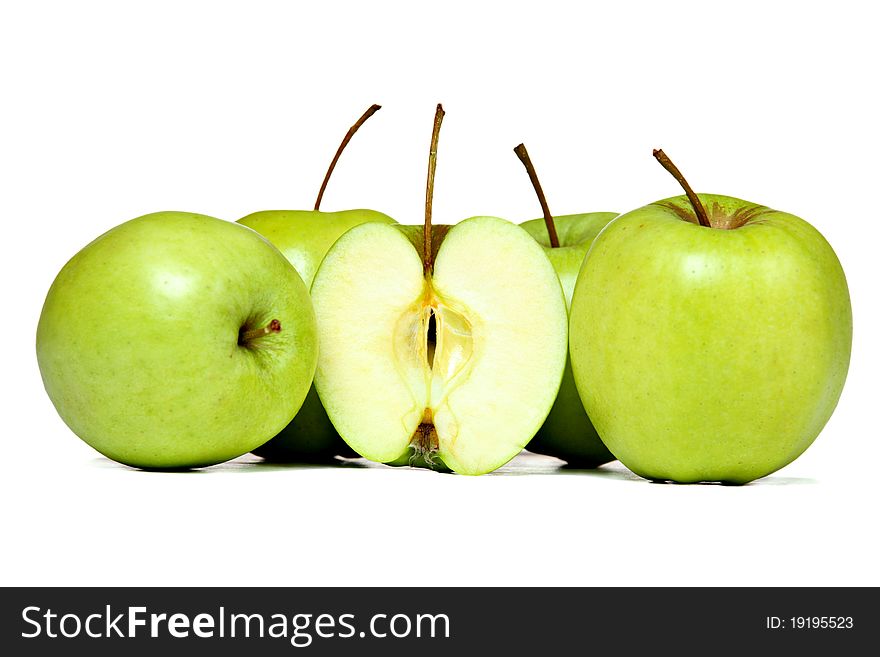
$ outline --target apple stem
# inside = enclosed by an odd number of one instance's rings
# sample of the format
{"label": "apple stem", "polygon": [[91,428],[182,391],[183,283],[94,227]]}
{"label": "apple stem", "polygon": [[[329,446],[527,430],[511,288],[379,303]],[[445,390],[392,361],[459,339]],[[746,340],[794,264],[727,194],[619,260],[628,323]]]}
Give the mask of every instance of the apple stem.
{"label": "apple stem", "polygon": [[280,321],[277,319],[273,319],[265,326],[260,328],[245,330],[241,330],[239,334],[239,345],[246,345],[255,340],[270,334],[279,333],[282,329]]}
{"label": "apple stem", "polygon": [[675,165],[661,149],[653,149],[653,155],[662,166],[677,180],[684,190],[694,210],[700,225],[706,227],[712,227],[705,209],[697,194],[693,191],[687,181]]}
{"label": "apple stem", "polygon": [[436,108],[429,154],[426,192],[424,230],[424,271],[429,274],[433,269],[432,236],[432,209],[438,144],[440,129],[445,112],[439,102]]}
{"label": "apple stem", "polygon": [[556,249],[560,246],[554,221],[549,209],[542,187],[533,164],[530,159],[528,152],[524,144],[522,143],[514,148],[514,151],[524,165],[541,206],[548,234],[551,247]]}
{"label": "apple stem", "polygon": [[372,104],[363,114],[349,129],[338,148],[329,166],[321,185],[314,207],[315,212],[319,210],[326,187],[338,161],[343,151],[353,136],[364,123],[376,112],[382,107],[377,104]]}

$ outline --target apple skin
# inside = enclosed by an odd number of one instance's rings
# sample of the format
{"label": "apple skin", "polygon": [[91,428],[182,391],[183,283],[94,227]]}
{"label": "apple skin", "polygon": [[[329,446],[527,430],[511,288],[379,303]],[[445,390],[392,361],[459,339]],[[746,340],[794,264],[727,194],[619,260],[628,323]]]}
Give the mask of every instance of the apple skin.
{"label": "apple skin", "polygon": [[[308,210],[278,211],[263,211],[250,214],[237,221],[261,234],[279,249],[298,272],[309,289],[318,267],[326,254],[339,237],[353,227],[369,222],[396,224],[395,220],[380,212],[367,209],[357,209],[348,211],[330,212]],[[357,457],[356,453],[340,438],[312,386],[300,411],[278,435],[255,450],[255,454],[267,460],[278,462],[327,462],[336,456]]]}
{"label": "apple skin", "polygon": [[730,197],[702,194],[698,195],[714,222],[732,219],[746,222],[738,228],[727,230],[699,226],[684,195],[639,208],[616,219],[596,238],[578,277],[571,308],[570,349],[574,377],[585,408],[610,451],[632,471],[648,479],[683,483],[709,481],[743,484],[765,476],[793,461],[813,442],[833,412],[843,388],[851,353],[852,317],[846,278],[836,255],[821,234],[800,218]]}
{"label": "apple skin", "polygon": [[[211,465],[245,454],[275,435],[296,414],[309,388],[317,362],[317,328],[307,288],[283,255],[256,232],[233,223],[198,214],[162,212],[133,219],[105,233],[80,251],[63,267],[48,292],[37,330],[37,356],[46,391],[62,418],[80,438],[110,459],[141,468],[185,468]],[[248,347],[238,345],[240,328],[260,328],[274,319],[280,320],[282,330],[253,340]]]}
{"label": "apple skin", "polygon": [[[566,362],[562,381],[557,398],[545,422],[527,447],[530,451],[557,457],[567,461],[570,466],[592,468],[611,461],[615,458],[603,443],[584,409],[576,388],[569,357]],[[560,246],[551,248],[544,218],[527,221],[520,225],[537,241],[542,245],[561,282],[568,310],[570,310],[572,296],[579,271],[594,239],[605,226],[619,214],[610,212],[594,212],[553,217]]]}

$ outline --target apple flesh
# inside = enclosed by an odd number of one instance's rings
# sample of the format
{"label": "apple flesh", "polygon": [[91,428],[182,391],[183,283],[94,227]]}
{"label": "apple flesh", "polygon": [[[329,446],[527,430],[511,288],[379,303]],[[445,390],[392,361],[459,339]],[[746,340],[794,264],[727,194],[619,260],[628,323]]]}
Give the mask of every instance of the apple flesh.
{"label": "apple flesh", "polygon": [[422,228],[368,223],[354,228],[338,239],[321,264],[311,290],[322,341],[315,384],[328,415],[341,436],[357,453],[373,461],[405,463],[412,456],[430,463],[438,461],[458,474],[481,474],[494,470],[518,454],[544,421],[556,396],[567,356],[567,333],[565,303],[558,278],[540,246],[520,227],[495,217],[473,217],[450,228],[434,226],[431,253],[437,254],[432,266],[426,265]]}
{"label": "apple flesh", "polygon": [[633,472],[650,479],[683,482],[717,481],[741,484],[768,475],[794,460],[813,442],[834,411],[843,387],[851,352],[852,318],[846,278],[835,253],[818,231],[798,217],[731,197],[700,194],[712,227],[700,226],[686,195],[654,203],[617,218],[596,238],[580,272],[571,304],[571,360],[574,377],[587,413],[610,451]]}
{"label": "apple flesh", "polygon": [[199,214],[164,212],[133,219],[103,234],[73,257],[58,274],[46,298],[37,330],[37,356],[46,391],[64,421],[82,440],[113,460],[143,468],[178,468],[207,466],[242,455],[268,440],[289,422],[307,394],[317,360],[316,323],[306,286],[284,257],[256,232],[232,223]]}
{"label": "apple flesh", "polygon": [[[572,374],[570,359],[567,359],[561,385],[555,402],[545,422],[527,447],[530,451],[560,458],[577,467],[596,467],[615,459],[601,440],[583,407]],[[543,247],[561,282],[567,305],[569,309],[576,280],[583,261],[594,239],[605,226],[618,215],[609,211],[555,216],[553,220],[560,246],[551,246],[546,224],[544,218],[527,221],[520,225]]]}

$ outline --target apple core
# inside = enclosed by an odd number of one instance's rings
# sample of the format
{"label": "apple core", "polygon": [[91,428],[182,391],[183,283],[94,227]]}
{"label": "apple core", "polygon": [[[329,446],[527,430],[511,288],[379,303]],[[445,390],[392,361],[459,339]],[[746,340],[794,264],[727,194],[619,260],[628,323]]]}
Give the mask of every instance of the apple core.
{"label": "apple core", "polygon": [[[406,415],[421,415],[418,427],[413,433],[411,444],[415,455],[424,456],[428,460],[438,451],[439,444],[434,426],[435,413],[449,413],[448,427],[454,429],[458,424],[448,408],[448,397],[461,381],[466,380],[471,357],[474,349],[472,325],[464,313],[456,310],[451,303],[441,299],[433,288],[430,278],[426,278],[422,296],[401,315],[394,332],[394,356],[398,371],[408,386],[413,405]],[[411,417],[406,417],[403,424],[411,426]],[[449,438],[454,440],[454,432]]]}

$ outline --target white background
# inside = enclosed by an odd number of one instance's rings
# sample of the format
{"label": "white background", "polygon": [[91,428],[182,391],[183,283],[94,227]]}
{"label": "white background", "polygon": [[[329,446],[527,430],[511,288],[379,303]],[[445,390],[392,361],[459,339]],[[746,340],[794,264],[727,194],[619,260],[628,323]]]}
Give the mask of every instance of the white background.
{"label": "white background", "polygon": [[[2,428],[0,584],[181,584],[330,585],[334,584],[879,585],[876,483],[880,444],[876,423],[878,351],[878,172],[877,22],[869,3],[739,2],[723,9],[697,2],[632,3],[398,3],[372,2],[48,2],[4,3],[0,18],[0,205],[3,225]],[[34,333],[42,302],[55,273],[81,246],[117,223],[157,209],[196,211],[233,220],[258,209],[310,208],[327,163],[347,127],[373,101],[385,106],[353,140],[326,192],[324,210],[371,206],[409,224],[422,218],[426,156],[435,102],[447,109],[440,146],[434,220],[451,223],[475,214],[493,214],[519,221],[540,215],[533,193],[511,148],[526,141],[555,213],[630,209],[680,192],[650,156],[661,145],[700,191],[730,194],[797,214],[814,224],[834,246],[849,277],[855,320],[852,366],[839,408],[818,440],[802,458],[780,472],[746,487],[655,485],[630,475],[618,464],[590,474],[559,471],[554,460],[520,460],[496,475],[473,478],[382,467],[276,468],[248,459],[190,474],[146,473],[115,465],[78,440],[59,419],[42,388],[34,352]]]}

